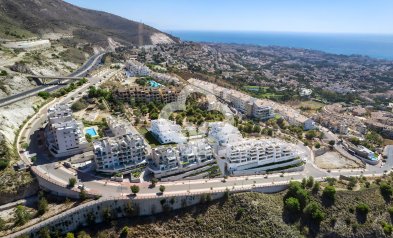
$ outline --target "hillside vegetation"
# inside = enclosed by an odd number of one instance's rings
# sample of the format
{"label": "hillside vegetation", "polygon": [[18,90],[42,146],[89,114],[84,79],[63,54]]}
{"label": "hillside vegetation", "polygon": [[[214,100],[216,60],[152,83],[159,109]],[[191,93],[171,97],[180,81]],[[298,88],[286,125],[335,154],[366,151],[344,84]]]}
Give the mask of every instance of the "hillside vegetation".
{"label": "hillside vegetation", "polygon": [[[365,178],[359,179],[352,178],[346,181],[336,181],[332,179],[328,182],[319,184],[312,181],[306,181],[302,183],[292,183],[289,190],[275,194],[245,193],[232,195],[228,198],[213,202],[201,204],[181,211],[175,211],[160,215],[135,219],[122,219],[100,226],[89,227],[83,231],[75,232],[75,234],[86,232],[91,237],[229,237],[379,237],[390,237],[392,233],[392,222],[393,208],[391,202],[392,191],[391,176],[387,176],[384,180],[377,179],[369,182]],[[288,200],[295,201],[294,203],[288,202]]]}
{"label": "hillside vegetation", "polygon": [[[163,33],[149,26],[107,13],[80,8],[60,0],[25,0],[21,1],[9,0],[0,0],[0,38],[15,39],[20,39],[35,36],[39,36],[45,33],[57,33],[72,34],[76,39],[105,47],[108,45],[108,37],[124,45],[143,45],[152,43],[151,36],[156,33]],[[169,35],[169,37],[176,41],[178,40]]]}

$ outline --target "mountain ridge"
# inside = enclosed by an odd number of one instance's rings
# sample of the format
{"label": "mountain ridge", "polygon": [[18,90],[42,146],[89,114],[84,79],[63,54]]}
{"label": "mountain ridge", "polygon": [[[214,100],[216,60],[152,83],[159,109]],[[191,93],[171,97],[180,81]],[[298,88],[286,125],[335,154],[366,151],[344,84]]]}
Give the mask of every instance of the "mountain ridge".
{"label": "mountain ridge", "polygon": [[[5,0],[0,0],[0,38],[13,39],[21,39],[36,36],[40,37],[49,33],[65,34],[72,35],[78,40],[93,43],[91,44],[102,46],[108,46],[108,39],[112,39],[117,42],[123,45],[147,45],[161,43],[167,43],[178,42],[179,40],[172,36],[147,25],[105,12],[82,8],[60,0],[25,0],[21,1]],[[163,42],[156,41],[161,38]],[[159,36],[152,39],[154,35]]]}

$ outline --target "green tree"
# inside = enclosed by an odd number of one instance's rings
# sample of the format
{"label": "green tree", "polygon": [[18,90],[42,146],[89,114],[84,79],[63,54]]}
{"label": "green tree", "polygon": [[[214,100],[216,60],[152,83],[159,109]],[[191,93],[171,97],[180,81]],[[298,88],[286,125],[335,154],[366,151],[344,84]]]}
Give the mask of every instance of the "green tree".
{"label": "green tree", "polygon": [[140,191],[140,187],[136,185],[132,185],[130,188],[132,193],[135,195]]}
{"label": "green tree", "polygon": [[87,199],[87,194],[85,189],[81,189],[81,191],[79,193],[79,199],[83,201]]}
{"label": "green tree", "polygon": [[330,201],[332,201],[332,203],[335,199],[336,191],[335,187],[328,185],[328,187],[327,185],[323,191],[323,192],[322,196]]}
{"label": "green tree", "polygon": [[48,202],[45,197],[41,197],[38,202],[38,213],[39,215],[43,215],[44,213],[48,211]]}
{"label": "green tree", "polygon": [[40,93],[39,91],[38,96],[46,100],[47,99],[51,96],[49,92],[43,91],[41,92]]}
{"label": "green tree", "polygon": [[381,182],[380,185],[380,190],[381,194],[385,199],[386,200],[390,200],[393,193],[393,190],[391,186],[385,182]]}
{"label": "green tree", "polygon": [[26,207],[22,205],[18,205],[16,208],[15,213],[15,220],[16,220],[15,224],[18,225],[23,225],[27,223],[31,218],[31,216],[29,212],[27,211]]}
{"label": "green tree", "polygon": [[356,208],[357,213],[361,214],[362,215],[367,216],[368,212],[369,214],[370,209],[368,205],[364,203],[361,203],[357,205]]}
{"label": "green tree", "polygon": [[82,231],[78,233],[77,238],[90,238],[92,237],[85,232],[86,231]]}
{"label": "green tree", "polygon": [[120,236],[120,238],[127,238],[130,233],[130,231],[129,227],[125,226],[124,226],[121,231]]}
{"label": "green tree", "polygon": [[310,176],[307,181],[306,187],[307,186],[308,188],[312,188],[314,185],[314,178],[311,176]]}
{"label": "green tree", "polygon": [[68,186],[72,188],[75,186],[77,181],[76,178],[72,177],[73,178],[69,178],[69,181]]}
{"label": "green tree", "polygon": [[88,142],[92,142],[92,136],[90,134],[86,133],[85,136],[85,137]]}
{"label": "green tree", "polygon": [[66,235],[66,238],[75,238],[74,234],[70,232],[69,231]]}
{"label": "green tree", "polygon": [[287,211],[293,214],[298,214],[300,211],[300,204],[298,199],[293,197],[290,197],[285,200],[284,207]]}
{"label": "green tree", "polygon": [[158,179],[156,178],[152,178],[151,183],[151,187],[155,187],[158,182]]}
{"label": "green tree", "polygon": [[161,193],[165,193],[164,192],[166,188],[164,185],[160,185],[159,189]]}
{"label": "green tree", "polygon": [[303,212],[310,221],[314,221],[318,223],[322,221],[325,217],[326,216],[319,205],[315,202],[310,202],[305,208]]}
{"label": "green tree", "polygon": [[316,194],[317,193],[319,192],[320,188],[320,184],[317,180],[314,184],[314,185],[312,189],[312,193]]}
{"label": "green tree", "polygon": [[42,228],[39,230],[39,237],[42,238],[51,238],[50,232],[48,228],[46,227]]}
{"label": "green tree", "polygon": [[335,141],[334,140],[330,140],[329,143],[330,146],[334,146],[335,145]]}

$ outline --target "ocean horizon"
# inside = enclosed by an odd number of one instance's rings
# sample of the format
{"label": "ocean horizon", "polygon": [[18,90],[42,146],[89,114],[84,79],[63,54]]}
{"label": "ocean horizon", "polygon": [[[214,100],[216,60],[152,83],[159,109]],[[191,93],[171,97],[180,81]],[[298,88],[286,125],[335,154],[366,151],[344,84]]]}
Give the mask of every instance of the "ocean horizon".
{"label": "ocean horizon", "polygon": [[244,44],[266,46],[276,46],[296,48],[301,48],[322,51],[328,53],[343,55],[361,55],[379,59],[393,60],[393,35],[361,34],[322,33],[318,33],[266,32],[234,32],[206,31],[168,31],[168,32],[184,41],[188,41],[212,43],[227,43]]}

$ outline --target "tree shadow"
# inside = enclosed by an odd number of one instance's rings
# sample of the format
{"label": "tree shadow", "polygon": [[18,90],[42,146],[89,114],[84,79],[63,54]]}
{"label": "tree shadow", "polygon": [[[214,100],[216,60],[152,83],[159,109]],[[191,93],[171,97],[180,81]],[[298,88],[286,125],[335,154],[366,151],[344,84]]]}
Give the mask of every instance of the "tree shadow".
{"label": "tree shadow", "polygon": [[327,197],[323,196],[321,200],[322,200],[322,202],[323,206],[328,207],[330,207],[334,205],[335,200]]}
{"label": "tree shadow", "polygon": [[367,214],[362,213],[360,212],[356,212],[356,218],[359,224],[364,224],[367,220]]}

